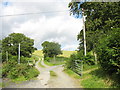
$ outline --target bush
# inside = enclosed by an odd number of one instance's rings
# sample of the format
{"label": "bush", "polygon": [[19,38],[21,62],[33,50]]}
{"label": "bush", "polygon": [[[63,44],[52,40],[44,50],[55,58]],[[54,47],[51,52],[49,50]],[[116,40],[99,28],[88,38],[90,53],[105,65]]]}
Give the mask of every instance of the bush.
{"label": "bush", "polygon": [[7,77],[10,72],[12,69],[13,68],[16,66],[17,62],[13,61],[7,61],[9,62],[4,62],[2,68],[2,75],[3,77]]}
{"label": "bush", "polygon": [[36,68],[32,67],[29,69],[28,69],[26,74],[24,75],[26,79],[31,79],[38,76],[39,72]]}
{"label": "bush", "polygon": [[70,69],[79,74],[80,74],[81,70],[82,70],[82,64],[85,64],[83,66],[86,65],[95,65],[95,60],[94,56],[89,53],[85,56],[81,53],[83,53],[83,51],[79,51],[77,54],[73,54],[71,55],[69,60],[68,60],[66,64],[66,68]]}
{"label": "bush", "polygon": [[120,34],[119,36],[120,32],[120,28],[116,29],[112,29],[114,30],[110,31],[100,39],[99,44],[97,48],[97,52],[98,58],[100,64],[103,69],[104,70],[108,73],[110,74],[115,73],[120,75],[120,55],[119,57],[120,51]]}
{"label": "bush", "polygon": [[5,62],[4,61],[3,66],[2,70],[3,68],[2,73],[3,79],[5,77],[6,79],[6,77],[11,79],[15,79],[22,78],[20,77],[21,75],[23,79],[23,77],[27,80],[28,80],[32,78],[37,76],[39,73],[39,71],[35,68],[31,66],[24,64],[20,63],[22,64],[17,64],[17,62],[13,61],[7,61],[9,62]]}
{"label": "bush", "polygon": [[45,60],[49,62],[51,58],[50,57],[46,57]]}
{"label": "bush", "polygon": [[66,62],[66,68],[71,69],[73,70],[75,67],[75,61],[77,58],[77,54],[73,54],[69,57],[71,58]]}
{"label": "bush", "polygon": [[91,65],[95,65],[95,60],[94,56],[93,56],[89,54],[87,54],[87,55],[83,57],[83,60],[85,64]]}

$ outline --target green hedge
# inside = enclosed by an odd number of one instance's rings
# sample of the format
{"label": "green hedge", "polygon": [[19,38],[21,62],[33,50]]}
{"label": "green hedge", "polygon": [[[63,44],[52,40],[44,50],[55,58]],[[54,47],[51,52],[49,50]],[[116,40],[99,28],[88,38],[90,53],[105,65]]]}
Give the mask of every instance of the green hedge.
{"label": "green hedge", "polygon": [[23,78],[26,80],[32,79],[32,78],[36,77],[39,73],[39,72],[35,67],[27,65],[28,64],[24,64],[20,63],[22,64],[17,64],[17,62],[13,61],[7,61],[9,62],[5,62],[3,63],[2,72],[2,77],[4,78],[17,79],[22,77]]}

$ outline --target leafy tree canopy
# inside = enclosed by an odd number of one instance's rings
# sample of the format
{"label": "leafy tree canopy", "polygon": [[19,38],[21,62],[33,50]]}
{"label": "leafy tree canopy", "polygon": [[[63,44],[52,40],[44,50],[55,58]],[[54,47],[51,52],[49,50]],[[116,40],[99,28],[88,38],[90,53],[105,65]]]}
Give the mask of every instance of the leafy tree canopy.
{"label": "leafy tree canopy", "polygon": [[86,30],[96,31],[97,30],[103,30],[105,32],[107,30],[111,30],[111,28],[116,28],[120,27],[120,23],[119,25],[120,19],[119,13],[120,11],[120,2],[83,2],[85,3],[79,2],[73,2],[73,0],[69,3],[69,6],[71,14],[76,15],[81,15],[82,13],[82,11],[84,11],[84,15],[88,16],[86,18],[86,23],[85,21],[86,26]]}
{"label": "leafy tree canopy", "polygon": [[[106,72],[119,74],[120,76],[120,62],[119,53],[120,39],[119,41],[120,35],[120,15],[119,16],[120,8],[120,2],[82,2],[84,3],[78,2],[72,2],[75,0],[72,0],[69,4],[69,6],[71,14],[75,15],[79,15],[78,16],[82,14],[83,11],[85,16],[86,16],[85,27],[86,33],[87,51],[88,52],[92,51],[97,54],[97,58],[101,66]],[[83,48],[83,34],[84,33],[80,32],[77,37],[78,40],[80,40],[79,52],[81,52]]]}
{"label": "leafy tree canopy", "polygon": [[62,54],[61,47],[61,45],[60,44],[55,42],[50,42],[46,41],[42,43],[43,50],[44,56],[45,57],[52,57],[57,55]]}
{"label": "leafy tree canopy", "polygon": [[18,33],[13,33],[11,34],[2,40],[2,47],[3,59],[5,59],[5,54],[7,50],[8,54],[15,56],[19,55],[18,54],[18,46],[20,42],[20,47],[21,51],[20,49],[21,55],[21,56],[28,57],[30,57],[32,53],[36,48],[33,47],[34,43],[34,40],[29,38],[30,37],[26,37],[24,34]]}

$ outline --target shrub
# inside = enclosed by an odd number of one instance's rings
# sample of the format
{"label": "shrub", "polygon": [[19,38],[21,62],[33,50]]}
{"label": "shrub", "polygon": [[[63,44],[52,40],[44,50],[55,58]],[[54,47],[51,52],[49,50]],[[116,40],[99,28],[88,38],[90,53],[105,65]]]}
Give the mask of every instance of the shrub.
{"label": "shrub", "polygon": [[95,60],[94,56],[89,53],[85,56],[81,53],[83,53],[83,51],[79,51],[77,54],[73,54],[69,57],[71,58],[66,62],[66,68],[70,69],[79,74],[80,74],[82,69],[82,64],[85,64],[83,66],[86,65],[95,65]]}
{"label": "shrub", "polygon": [[120,28],[116,29],[112,29],[114,30],[110,31],[100,39],[99,44],[97,48],[97,52],[98,58],[99,61],[101,66],[103,69],[104,70],[108,73],[110,74],[115,73],[120,75],[120,55],[119,57],[120,51],[120,34],[119,36],[120,32]]}
{"label": "shrub", "polygon": [[51,58],[50,57],[46,57],[45,60],[49,62]]}
{"label": "shrub", "polygon": [[85,64],[91,65],[95,65],[95,60],[94,56],[93,56],[89,54],[87,54],[87,55],[83,57],[83,60]]}
{"label": "shrub", "polygon": [[26,79],[31,79],[38,76],[39,72],[36,68],[32,67],[31,68],[27,70],[26,74],[24,75]]}
{"label": "shrub", "polygon": [[21,64],[16,63],[18,62],[12,61],[7,61],[9,62],[5,62],[4,61],[3,66],[2,70],[3,68],[2,72],[2,76],[5,77],[12,79],[17,79],[22,77],[19,76],[23,76],[22,79],[23,77],[27,80],[37,76],[39,73],[39,71],[34,67],[30,66],[26,64],[21,63]]}

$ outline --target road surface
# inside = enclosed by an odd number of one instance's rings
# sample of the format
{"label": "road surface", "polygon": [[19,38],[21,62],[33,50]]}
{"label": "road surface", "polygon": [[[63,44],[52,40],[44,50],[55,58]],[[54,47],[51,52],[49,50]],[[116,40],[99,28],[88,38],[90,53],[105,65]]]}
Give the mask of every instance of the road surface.
{"label": "road surface", "polygon": [[[62,65],[52,66],[48,66],[44,64],[43,59],[41,61],[41,64],[45,66],[45,68],[40,67],[38,64],[40,61],[40,60],[38,60],[35,66],[40,72],[40,73],[37,78],[38,79],[34,80],[25,81],[19,84],[11,83],[5,88],[81,88],[78,82],[72,78],[67,75],[67,74],[63,72],[64,67]],[[54,71],[57,75],[56,77],[50,76],[50,70]]]}

